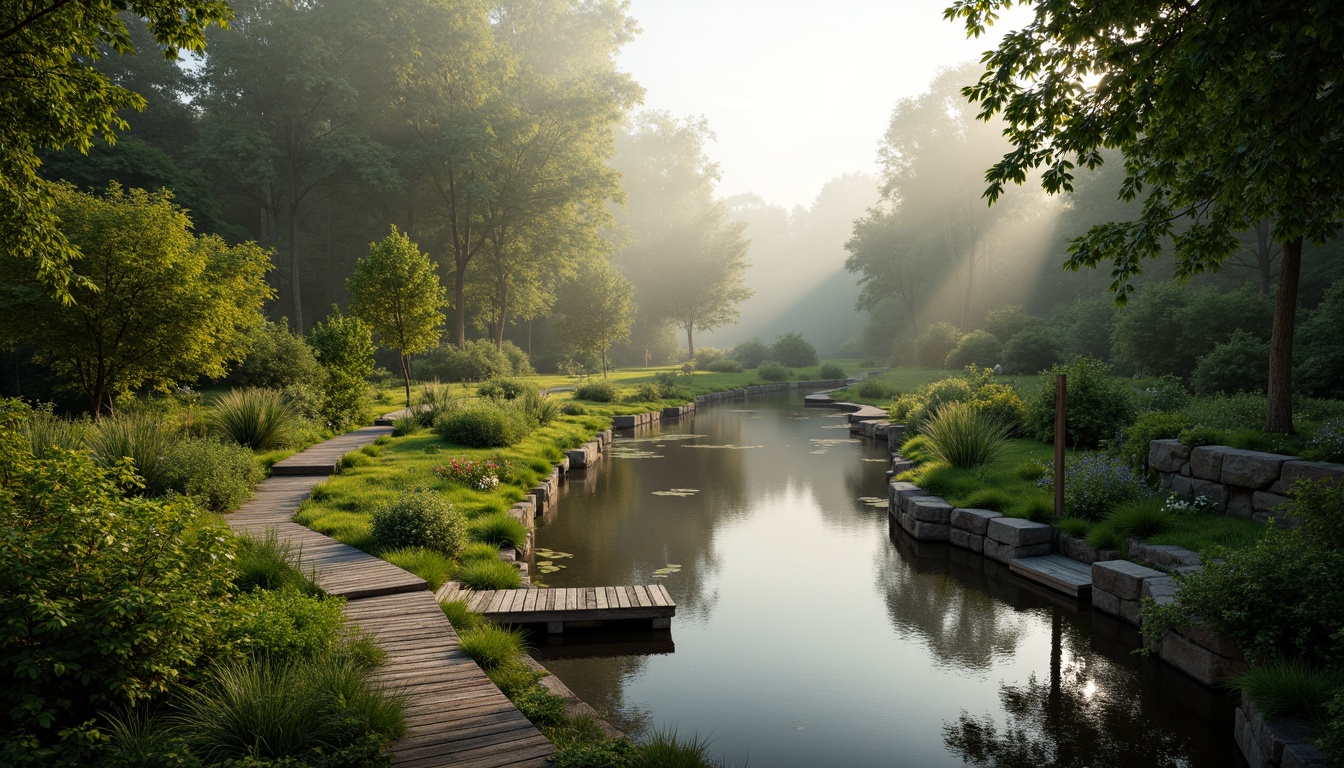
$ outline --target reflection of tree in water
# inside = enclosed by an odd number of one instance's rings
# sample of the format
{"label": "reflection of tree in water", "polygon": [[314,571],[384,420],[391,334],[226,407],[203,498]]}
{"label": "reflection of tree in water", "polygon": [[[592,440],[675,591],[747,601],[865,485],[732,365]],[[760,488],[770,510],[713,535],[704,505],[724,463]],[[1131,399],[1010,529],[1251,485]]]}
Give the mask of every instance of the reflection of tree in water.
{"label": "reflection of tree in water", "polygon": [[986,670],[996,656],[1012,654],[1021,640],[1025,622],[1023,615],[982,590],[969,586],[953,576],[946,558],[946,545],[935,547],[919,546],[898,530],[892,537],[894,546],[878,548],[876,568],[877,585],[884,597],[889,617],[899,635],[918,637],[942,663],[956,668]]}
{"label": "reflection of tree in water", "polygon": [[1185,737],[1173,729],[1174,722],[1157,716],[1162,708],[1131,672],[1103,658],[1075,650],[1086,646],[1087,638],[1072,625],[1066,629],[1058,611],[1052,618],[1052,639],[1049,680],[1041,680],[1033,673],[1023,685],[1000,684],[1000,699],[1009,721],[1003,728],[997,727],[991,715],[973,716],[963,710],[956,723],[944,724],[944,740],[947,748],[970,765],[989,768],[1161,768],[1190,765]]}

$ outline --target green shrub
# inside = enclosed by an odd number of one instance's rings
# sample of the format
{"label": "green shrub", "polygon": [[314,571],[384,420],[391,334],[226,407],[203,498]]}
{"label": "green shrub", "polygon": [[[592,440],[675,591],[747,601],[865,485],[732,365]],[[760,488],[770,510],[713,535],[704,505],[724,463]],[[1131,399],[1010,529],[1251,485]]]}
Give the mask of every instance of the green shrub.
{"label": "green shrub", "polygon": [[553,727],[566,722],[565,708],[566,704],[565,698],[552,693],[537,681],[533,684],[511,692],[508,695],[514,706],[532,723],[541,727]]}
{"label": "green shrub", "polygon": [[528,531],[526,525],[510,516],[505,511],[480,517],[470,522],[471,538],[475,541],[485,542],[499,546],[512,546],[517,547],[526,545]]}
{"label": "green shrub", "polygon": [[1252,700],[1262,715],[1268,720],[1296,719],[1318,726],[1328,720],[1327,707],[1336,694],[1344,688],[1344,667],[1321,668],[1299,659],[1271,659],[1253,666],[1245,672],[1228,679],[1227,684]]}
{"label": "green shrub", "polygon": [[896,398],[889,413],[893,420],[905,422],[909,432],[920,432],[924,421],[944,405],[957,402],[969,402],[973,397],[975,390],[970,381],[964,377],[953,377],[928,383],[920,387],[910,394]]}
{"label": "green shrub", "polygon": [[1133,408],[1129,387],[1111,378],[1111,368],[1101,361],[1088,358],[1076,358],[1068,364],[1053,367],[1038,389],[1027,399],[1024,429],[1028,435],[1043,442],[1052,443],[1054,433],[1056,376],[1063,374],[1067,376],[1066,434],[1068,445],[1078,448],[1092,448],[1113,437],[1133,420]]}
{"label": "green shrub", "polygon": [[1055,331],[1044,327],[1032,327],[1021,331],[1004,344],[1000,357],[1003,368],[1010,373],[1032,374],[1046,370],[1060,362],[1060,345]]}
{"label": "green shrub", "polygon": [[21,424],[21,430],[32,456],[39,459],[47,458],[52,453],[51,448],[58,448],[68,451],[77,450],[86,446],[85,439],[89,424],[85,422],[68,420],[57,417],[48,409],[37,409],[27,413]]}
{"label": "green shrub", "polygon": [[85,441],[95,460],[104,467],[112,468],[126,458],[132,459],[136,474],[144,479],[144,488],[152,492],[166,488],[163,472],[165,459],[177,440],[168,427],[156,417],[142,414],[130,414],[105,417],[85,433]]}
{"label": "green shrub", "polygon": [[177,443],[169,449],[161,464],[160,475],[162,486],[154,490],[159,492],[172,491],[196,498],[208,509],[218,512],[225,512],[235,509],[252,496],[257,483],[265,476],[251,451],[239,445],[221,443],[212,439],[187,439]]}
{"label": "green shrub", "polygon": [[901,457],[919,464],[932,460],[933,455],[929,438],[923,435],[914,435],[903,442],[897,452]]}
{"label": "green shrub", "polygon": [[528,421],[537,426],[546,426],[559,417],[561,410],[559,401],[549,395],[542,393],[535,388],[529,387],[514,401],[516,406]]}
{"label": "green shrub", "polygon": [[1025,404],[1014,388],[1005,384],[990,382],[983,384],[976,388],[969,402],[973,408],[1004,424],[1012,435],[1020,431],[1025,418]]}
{"label": "green shrub", "polygon": [[768,360],[760,363],[757,367],[757,374],[764,381],[776,382],[789,380],[791,374],[790,370],[780,363],[772,360]]}
{"label": "green shrub", "polygon": [[319,594],[321,590],[299,569],[299,554],[288,541],[279,539],[274,528],[267,530],[261,538],[246,536],[238,537],[232,582],[241,592],[249,592],[256,589],[275,590],[290,588],[309,594]]}
{"label": "green shrub", "polygon": [[753,338],[738,345],[733,349],[731,357],[739,361],[744,369],[755,369],[763,362],[769,359],[771,355],[771,347],[757,338]]}
{"label": "green shrub", "polygon": [[960,338],[957,344],[948,354],[943,363],[943,368],[958,369],[971,365],[990,368],[998,363],[1002,353],[1002,343],[991,334],[983,330],[975,330]]}
{"label": "green shrub", "polygon": [[373,679],[372,669],[343,657],[329,657],[284,664],[264,657],[216,668],[199,689],[186,689],[175,721],[193,752],[212,763],[234,760],[310,760],[316,755],[339,754],[346,764],[376,762],[388,741],[404,733],[403,699],[387,694]]}
{"label": "green shrub", "polygon": [[965,403],[951,403],[941,407],[935,414],[922,425],[921,431],[929,440],[930,451],[937,460],[955,468],[978,467],[993,462],[1008,445],[1008,429],[1003,423]]}
{"label": "green shrub", "polygon": [[1147,463],[1151,441],[1157,440],[1177,438],[1188,425],[1183,416],[1178,413],[1152,411],[1139,414],[1134,423],[1124,429],[1122,440],[1117,448],[1117,454],[1128,465],[1139,472],[1146,472],[1148,468]]}
{"label": "green shrub", "polygon": [[1199,395],[1246,392],[1262,393],[1266,390],[1268,378],[1269,343],[1248,332],[1237,329],[1226,342],[1214,346],[1212,350],[1200,357],[1190,378],[1191,389]]}
{"label": "green shrub", "polygon": [[505,628],[493,625],[485,625],[459,633],[460,649],[473,659],[483,669],[490,670],[504,665],[523,653],[525,649],[524,635],[521,630]]}
{"label": "green shrub", "polygon": [[1071,536],[1078,537],[1086,537],[1091,525],[1089,522],[1083,519],[1074,517],[1062,518],[1056,525],[1063,532]]}
{"label": "green shrub", "polygon": [[796,332],[790,332],[780,335],[770,348],[770,357],[786,367],[795,368],[801,368],[814,366],[818,364],[818,354],[816,348],[800,334]]}
{"label": "green shrub", "polygon": [[1142,413],[1151,411],[1180,412],[1190,400],[1190,395],[1180,379],[1170,375],[1161,377],[1154,383],[1141,389],[1134,389],[1133,397],[1136,410]]}
{"label": "green shrub", "polygon": [[[1099,520],[1107,516],[1113,508],[1122,503],[1147,495],[1150,489],[1130,467],[1118,459],[1099,453],[1073,454],[1066,459],[1064,495],[1065,511],[1067,515],[1090,520]],[[1039,482],[1041,487],[1053,493],[1053,466]]]}
{"label": "green shrub", "polygon": [[458,411],[463,407],[462,401],[451,394],[451,387],[434,380],[422,385],[416,397],[413,411],[423,427],[433,427],[436,421],[445,416]]}
{"label": "green shrub", "polygon": [[312,347],[324,374],[319,384],[321,392],[320,420],[333,430],[342,431],[361,421],[368,388],[367,380],[374,370],[374,347],[371,328],[359,318],[342,314],[336,306],[325,319],[313,327],[308,336],[308,343]]}
{"label": "green shrub", "polygon": [[413,435],[420,431],[423,427],[419,416],[413,413],[399,416],[392,420],[393,436],[398,437]]}
{"label": "green shrub", "polygon": [[580,403],[570,401],[563,404],[560,408],[560,412],[565,415],[572,416],[579,416],[587,414],[587,409]]}
{"label": "green shrub", "polygon": [[577,385],[574,394],[575,399],[596,402],[610,403],[616,400],[618,396],[616,387],[611,382],[594,380]]}
{"label": "green shrub", "polygon": [[842,367],[833,363],[828,363],[820,366],[817,375],[818,379],[826,381],[835,380],[842,380],[847,377]]}
{"label": "green shrub", "polygon": [[282,390],[294,385],[318,386],[322,376],[322,370],[311,346],[300,336],[289,331],[286,322],[279,323],[265,320],[248,332],[249,350],[246,357],[229,373],[224,382],[233,388]]}
{"label": "green shrub", "polygon": [[1170,516],[1165,507],[1165,500],[1160,497],[1146,497],[1133,499],[1117,505],[1107,517],[1107,521],[1119,535],[1125,538],[1136,538],[1145,539],[1163,532],[1171,526]]}
{"label": "green shrub", "polygon": [[1210,445],[1221,445],[1227,441],[1223,430],[1201,425],[1196,425],[1179,431],[1178,437],[1181,443],[1190,447],[1198,447]]}
{"label": "green shrub", "polygon": [[297,414],[283,399],[280,393],[273,390],[246,389],[231,391],[217,400],[207,415],[207,423],[212,433],[226,440],[256,451],[280,447],[288,442],[299,418]]}
{"label": "green shrub", "polygon": [[507,378],[493,378],[478,387],[477,392],[479,396],[504,400],[513,400],[530,391],[535,393],[538,389],[529,383],[517,379]]}
{"label": "green shrub", "polygon": [[1124,551],[1127,547],[1127,538],[1120,533],[1108,522],[1101,522],[1092,526],[1086,537],[1086,544],[1095,549]]}
{"label": "green shrub", "polygon": [[1294,343],[1295,367],[1293,377],[1294,387],[1304,393],[1319,398],[1344,399],[1344,346],[1338,342],[1344,335],[1344,281],[1336,280],[1325,292],[1319,305],[1298,323]]}
{"label": "green shrub", "polygon": [[54,450],[49,458],[37,460],[18,450],[14,420],[0,413],[0,548],[0,611],[6,630],[0,640],[0,703],[7,714],[0,762],[17,761],[23,751],[52,747],[66,728],[76,737],[99,711],[129,707],[165,692],[195,665],[225,618],[226,595],[230,592],[232,538],[222,525],[201,516],[196,506],[185,498],[162,501],[123,497],[120,488],[132,478],[126,467],[102,468],[86,455]]}
{"label": "green shrub", "polygon": [[526,374],[531,371],[514,370],[514,365],[508,354],[496,349],[491,341],[483,339],[467,341],[465,349],[460,350],[453,344],[440,345],[412,361],[412,376],[421,380],[435,379],[446,382],[484,381],[492,378]]}
{"label": "green shrub", "polygon": [[495,560],[475,559],[462,563],[455,571],[454,576],[465,588],[476,590],[517,589],[521,584],[521,576],[517,568],[496,558]]}
{"label": "green shrub", "polygon": [[591,737],[557,740],[557,750],[550,758],[555,768],[629,768],[638,757],[638,748],[628,738],[609,738],[598,728],[596,732]]}
{"label": "green shrub", "polygon": [[707,363],[704,367],[705,370],[718,373],[738,373],[742,371],[743,367],[742,363],[736,360],[726,358]]}
{"label": "green shrub", "polygon": [[1016,499],[1004,510],[1005,514],[1041,523],[1052,523],[1054,519],[1054,507],[1053,498],[1042,494],[1030,494]]}
{"label": "green shrub", "polygon": [[710,757],[709,752],[710,740],[696,734],[689,738],[680,737],[675,728],[669,729],[658,728],[651,731],[639,744],[639,754],[633,765],[637,768],[711,768],[722,766],[720,762]]}
{"label": "green shrub", "polygon": [[528,425],[523,414],[515,409],[488,402],[480,402],[466,405],[459,409],[439,417],[434,426],[435,432],[452,444],[470,447],[483,448],[512,446],[523,439],[528,431]]}
{"label": "green shrub", "polygon": [[1188,422],[1218,429],[1262,428],[1266,422],[1267,404],[1265,395],[1249,393],[1192,398],[1181,408],[1181,412]]}
{"label": "green shrub", "polygon": [[1122,311],[1118,312],[1112,336],[1112,351],[1116,362],[1139,374],[1155,376],[1169,374],[1188,379],[1196,368],[1198,360],[1229,339],[1238,330],[1249,332],[1258,337],[1267,338],[1272,324],[1273,302],[1259,295],[1249,287],[1222,294],[1214,287],[1196,288],[1175,281],[1163,281],[1149,285],[1134,294]]}
{"label": "green shrub", "polygon": [[485,620],[482,615],[471,610],[465,599],[442,602],[440,606],[443,612],[457,632],[461,633],[484,625]]}
{"label": "green shrub", "polygon": [[425,579],[430,590],[436,590],[450,578],[455,565],[454,561],[448,556],[439,551],[423,547],[406,547],[398,549],[381,551],[379,556],[388,562]]}
{"label": "green shrub", "polygon": [[1330,419],[1321,423],[1312,436],[1308,445],[1301,453],[1302,458],[1333,463],[1339,463],[1344,462],[1344,419]]}
{"label": "green shrub", "polygon": [[396,498],[374,510],[371,521],[371,534],[376,546],[384,550],[393,550],[408,547],[426,547],[454,558],[460,550],[465,540],[465,522],[460,512],[442,495],[425,489],[416,489],[399,494]]}
{"label": "green shrub", "polygon": [[996,511],[1003,511],[1011,502],[1011,497],[1004,489],[989,487],[979,489],[973,492],[963,500],[960,506],[973,509],[982,509]]}
{"label": "green shrub", "polygon": [[928,326],[917,338],[915,342],[915,352],[918,363],[923,366],[935,368],[941,366],[960,340],[961,334],[957,328],[949,323],[944,322]]}
{"label": "green shrub", "polygon": [[288,662],[329,655],[337,647],[345,621],[343,611],[344,599],[306,594],[290,586],[279,589],[259,589],[239,595],[234,604],[235,616],[224,636],[224,644],[232,651],[242,655],[265,656],[273,661]]}
{"label": "green shrub", "polygon": [[891,391],[881,380],[873,378],[867,378],[858,385],[857,394],[862,398],[875,400],[887,398],[891,396]]}
{"label": "green shrub", "polygon": [[649,382],[644,382],[637,385],[635,391],[626,396],[626,401],[634,403],[649,402],[657,402],[660,398],[660,392],[659,388],[656,384]]}

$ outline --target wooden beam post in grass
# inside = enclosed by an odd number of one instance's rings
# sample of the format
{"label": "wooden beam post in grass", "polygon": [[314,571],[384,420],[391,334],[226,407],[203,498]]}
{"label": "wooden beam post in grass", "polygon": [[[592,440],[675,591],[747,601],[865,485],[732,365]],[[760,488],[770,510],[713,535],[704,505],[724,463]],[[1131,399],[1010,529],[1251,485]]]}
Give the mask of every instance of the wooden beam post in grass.
{"label": "wooden beam post in grass", "polygon": [[1054,441],[1054,515],[1057,520],[1062,517],[1064,508],[1064,476],[1066,425],[1066,402],[1067,398],[1066,375],[1061,374],[1057,376],[1056,387]]}

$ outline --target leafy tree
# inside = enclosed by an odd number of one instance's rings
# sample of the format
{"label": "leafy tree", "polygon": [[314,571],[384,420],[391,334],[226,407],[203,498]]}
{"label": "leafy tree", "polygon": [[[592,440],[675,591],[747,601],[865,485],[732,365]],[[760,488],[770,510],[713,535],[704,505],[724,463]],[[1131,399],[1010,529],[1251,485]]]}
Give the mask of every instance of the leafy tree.
{"label": "leafy tree", "polygon": [[1267,383],[1267,361],[1268,344],[1262,339],[1246,331],[1236,330],[1227,341],[1216,345],[1210,351],[1199,358],[1190,379],[1191,388],[1196,394],[1207,395],[1223,393],[1232,394],[1243,392],[1263,393]]}
{"label": "leafy tree", "polygon": [[372,374],[374,367],[372,331],[368,324],[357,317],[342,314],[338,307],[333,307],[332,312],[309,333],[308,340],[324,373],[322,384],[322,416],[333,428],[343,429],[354,423],[361,413],[367,388],[367,377]]}
{"label": "leafy tree", "polygon": [[[984,59],[984,74],[964,94],[982,107],[981,118],[1004,114],[1014,148],[987,172],[987,198],[997,201],[1008,183],[1022,183],[1039,168],[1043,188],[1052,194],[1072,189],[1075,167],[1095,168],[1103,163],[1102,148],[1120,149],[1125,155],[1124,200],[1142,199],[1142,210],[1134,220],[1097,225],[1070,245],[1071,269],[1112,261],[1112,291],[1123,301],[1146,260],[1158,256],[1168,238],[1173,242],[1179,278],[1216,268],[1240,247],[1235,234],[1269,218],[1272,238],[1282,246],[1270,349],[1267,432],[1291,432],[1293,335],[1303,243],[1324,243],[1344,225],[1344,165],[1337,160],[1344,149],[1344,103],[1335,92],[1344,78],[1344,7],[1331,3],[1189,3],[1171,2],[1079,4],[1058,0],[1036,0],[1034,21],[1009,35]],[[978,35],[1011,0],[956,0],[945,15],[964,19],[969,34]]]}
{"label": "leafy tree", "polygon": [[814,366],[818,364],[818,354],[816,348],[800,334],[796,332],[783,333],[770,347],[770,358],[781,363],[786,367],[799,368]]}
{"label": "leafy tree", "polygon": [[916,359],[919,364],[929,367],[937,367],[943,364],[949,354],[955,349],[961,338],[961,333],[954,325],[945,322],[928,326],[916,340]]}
{"label": "leafy tree", "polygon": [[1052,331],[1042,326],[1035,326],[1023,330],[1012,337],[1010,341],[1003,346],[1002,356],[1003,366],[1008,372],[1032,374],[1049,368],[1060,361],[1060,346]]}
{"label": "leafy tree", "polygon": [[9,318],[3,327],[9,343],[21,340],[72,387],[84,395],[94,415],[112,410],[115,396],[147,386],[163,389],[199,378],[224,376],[227,364],[246,355],[248,330],[261,321],[260,306],[272,295],[263,278],[270,261],[267,253],[251,242],[231,247],[217,236],[193,237],[187,213],[173,204],[170,193],[123,190],[114,185],[102,196],[89,195],[64,184],[52,187],[54,207],[68,241],[83,252],[79,264],[86,281],[70,285],[71,306],[49,296],[39,279],[26,275],[21,261],[11,256],[3,265],[4,276],[0,304]]}
{"label": "leafy tree", "polygon": [[959,339],[955,348],[949,352],[943,363],[945,369],[959,369],[970,365],[991,368],[999,362],[1002,354],[1003,346],[993,334],[984,330],[975,330]]}
{"label": "leafy tree", "polygon": [[394,225],[389,235],[381,241],[371,244],[369,255],[359,261],[347,284],[351,296],[350,311],[357,318],[370,326],[378,336],[381,345],[398,351],[405,384],[406,402],[410,408],[410,378],[409,355],[432,349],[437,344],[444,316],[440,310],[444,303],[445,290],[440,285],[434,265],[407,236]]}
{"label": "leafy tree", "polygon": [[740,362],[744,368],[750,369],[758,367],[760,363],[769,359],[771,355],[771,347],[757,338],[752,338],[737,345],[732,352],[732,358]]}
{"label": "leafy tree", "polygon": [[291,333],[285,324],[265,320],[247,332],[247,355],[228,374],[225,383],[236,388],[260,388],[282,390],[292,385],[315,386],[321,377],[322,371],[312,349],[301,336]]}
{"label": "leafy tree", "polygon": [[632,300],[633,286],[607,260],[596,260],[585,265],[563,291],[557,307],[560,333],[576,351],[600,354],[604,379],[608,368],[608,351],[612,344],[628,339],[635,311]]}
{"label": "leafy tree", "polygon": [[1268,337],[1272,309],[1269,303],[1249,287],[1225,295],[1212,287],[1196,290],[1178,282],[1164,282],[1147,286],[1119,311],[1112,334],[1112,350],[1117,363],[1145,375],[1173,375],[1186,378],[1192,375],[1199,359],[1211,351],[1215,345],[1228,341],[1236,330],[1244,330],[1261,339]]}
{"label": "leafy tree", "polygon": [[122,54],[136,52],[121,12],[126,9],[144,18],[161,53],[174,58],[178,49],[202,50],[208,25],[226,23],[232,15],[224,0],[189,0],[181,2],[95,0],[75,3],[46,0],[10,0],[0,10],[0,106],[0,216],[0,242],[4,242],[3,255],[32,261],[29,268],[52,295],[68,303],[76,247],[68,241],[58,222],[56,192],[38,174],[40,151],[70,146],[87,153],[96,135],[111,143],[126,124],[119,111],[144,107],[144,98],[115,84],[93,66],[108,48]]}
{"label": "leafy tree", "polygon": [[1027,313],[1021,305],[1008,305],[991,311],[986,315],[983,325],[984,330],[991,334],[1002,344],[1006,344],[1019,333],[1028,328],[1039,325],[1041,321]]}
{"label": "leafy tree", "polygon": [[1344,280],[1330,286],[1319,305],[1299,328],[1297,347],[1299,352],[1296,375],[1306,394],[1315,397],[1327,397],[1339,399],[1344,395],[1344,346],[1339,341],[1344,338]]}

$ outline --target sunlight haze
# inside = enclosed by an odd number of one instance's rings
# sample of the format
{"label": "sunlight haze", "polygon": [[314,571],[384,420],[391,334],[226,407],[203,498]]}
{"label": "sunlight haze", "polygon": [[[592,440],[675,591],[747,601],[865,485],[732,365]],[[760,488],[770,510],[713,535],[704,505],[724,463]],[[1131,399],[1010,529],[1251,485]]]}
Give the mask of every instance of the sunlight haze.
{"label": "sunlight haze", "polygon": [[677,116],[704,115],[717,137],[707,151],[721,166],[720,196],[750,192],[787,207],[810,204],[826,181],[851,171],[875,172],[875,151],[897,100],[924,91],[938,69],[979,58],[982,52],[994,46],[1004,31],[1028,18],[1027,9],[1015,8],[985,37],[967,40],[963,25],[942,19],[945,0],[841,0],[826,2],[739,0],[631,0],[630,13],[644,31],[620,53],[619,62],[646,89],[645,108],[666,110]]}

